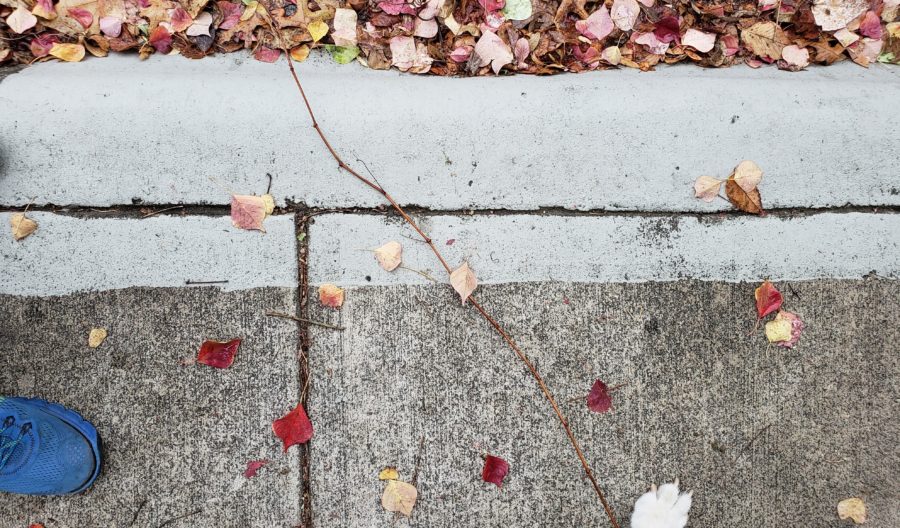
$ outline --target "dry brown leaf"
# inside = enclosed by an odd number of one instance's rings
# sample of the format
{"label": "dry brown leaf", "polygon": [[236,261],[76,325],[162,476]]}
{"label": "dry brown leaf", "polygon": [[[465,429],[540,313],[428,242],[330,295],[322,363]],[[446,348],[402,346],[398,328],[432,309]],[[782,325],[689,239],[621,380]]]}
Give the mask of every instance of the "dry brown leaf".
{"label": "dry brown leaf", "polygon": [[777,60],[782,58],[783,40],[784,36],[782,31],[775,22],[768,21],[766,22],[759,22],[741,31],[741,39],[748,48],[756,55]]}
{"label": "dry brown leaf", "polygon": [[401,264],[402,258],[402,248],[401,244],[395,241],[390,241],[373,251],[377,260],[382,268],[389,272],[394,270]]}
{"label": "dry brown leaf", "polygon": [[336,308],[340,308],[344,301],[344,290],[332,284],[324,284],[319,287],[319,299],[321,304],[328,307]]}
{"label": "dry brown leaf", "polygon": [[839,518],[843,520],[849,518],[856,524],[864,524],[867,520],[867,514],[865,502],[860,498],[854,497],[852,498],[844,499],[838,503],[837,509]]}
{"label": "dry brown leaf", "polygon": [[37,229],[38,225],[34,220],[26,217],[24,213],[16,213],[11,216],[10,219],[11,228],[13,236],[16,241],[22,240],[30,235]]}
{"label": "dry brown leaf", "polygon": [[107,330],[104,328],[94,328],[90,330],[88,338],[88,346],[91,348],[98,348],[103,342],[106,338],[108,334]]}
{"label": "dry brown leaf", "polygon": [[709,176],[699,176],[694,184],[695,197],[699,198],[706,202],[711,202],[718,196],[722,182],[723,181]]}
{"label": "dry brown leaf", "polygon": [[734,179],[730,178],[726,182],[726,195],[731,203],[740,210],[748,213],[759,214],[763,212],[761,197],[758,189],[754,189],[749,192],[745,191]]}
{"label": "dry brown leaf", "polygon": [[413,485],[397,480],[389,480],[382,496],[382,505],[386,511],[399,512],[408,517],[411,514],[417,498],[417,490]]}
{"label": "dry brown leaf", "polygon": [[752,161],[744,160],[735,168],[731,176],[745,192],[752,192],[760,182],[763,176],[763,171]]}
{"label": "dry brown leaf", "polygon": [[395,480],[399,479],[399,474],[396,468],[397,467],[389,466],[380,471],[378,476],[379,480]]}
{"label": "dry brown leaf", "polygon": [[455,291],[460,295],[463,305],[468,298],[477,287],[477,278],[466,261],[460,267],[452,271],[450,278],[450,282]]}

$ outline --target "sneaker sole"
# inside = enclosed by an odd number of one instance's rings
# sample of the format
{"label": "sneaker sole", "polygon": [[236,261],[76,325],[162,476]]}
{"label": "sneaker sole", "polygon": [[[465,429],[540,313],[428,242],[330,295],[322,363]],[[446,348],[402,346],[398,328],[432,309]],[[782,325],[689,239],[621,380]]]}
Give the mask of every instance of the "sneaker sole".
{"label": "sneaker sole", "polygon": [[88,421],[83,418],[80,414],[61,405],[37,398],[22,398],[30,403],[42,408],[46,412],[58,418],[71,426],[84,436],[92,448],[95,460],[95,466],[94,471],[87,481],[75,490],[65,494],[77,494],[83,492],[91,486],[99,475],[101,468],[102,459],[101,454],[102,442],[96,428]]}

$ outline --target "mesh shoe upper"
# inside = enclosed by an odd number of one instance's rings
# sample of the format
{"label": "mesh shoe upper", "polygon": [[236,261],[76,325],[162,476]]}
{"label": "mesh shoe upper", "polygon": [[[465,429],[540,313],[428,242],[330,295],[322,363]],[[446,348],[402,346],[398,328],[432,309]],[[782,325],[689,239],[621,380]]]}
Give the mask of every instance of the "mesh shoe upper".
{"label": "mesh shoe upper", "polygon": [[18,398],[7,398],[0,401],[0,483],[0,491],[23,494],[57,495],[79,492],[86,488],[96,476],[99,464],[99,448],[95,430],[77,414],[60,406],[41,401]]}

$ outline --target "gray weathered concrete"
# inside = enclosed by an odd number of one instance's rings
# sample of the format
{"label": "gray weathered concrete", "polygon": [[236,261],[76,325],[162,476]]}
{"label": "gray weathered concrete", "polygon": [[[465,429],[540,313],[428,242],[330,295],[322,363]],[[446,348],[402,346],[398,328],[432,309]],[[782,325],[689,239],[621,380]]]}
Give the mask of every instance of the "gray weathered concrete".
{"label": "gray weathered concrete", "polygon": [[[837,501],[853,495],[866,498],[872,527],[900,526],[900,498],[896,489],[900,428],[900,363],[895,346],[899,339],[900,283],[892,280],[781,282],[789,306],[809,324],[796,350],[769,347],[761,333],[747,337],[755,317],[752,284],[692,281],[632,284],[534,282],[481,287],[480,298],[517,339],[555,391],[617,513],[627,519],[634,500],[652,483],[677,477],[695,494],[689,527],[843,527],[835,512]],[[343,332],[313,328],[311,416],[318,429],[311,449],[315,526],[358,528],[386,526],[544,528],[606,525],[605,517],[549,407],[522,365],[473,310],[460,306],[450,289],[436,285],[350,287],[342,311],[313,307],[313,317],[346,326]],[[420,438],[425,438],[418,476],[419,501],[409,522],[381,510],[379,469],[395,464],[405,481],[413,477]],[[588,413],[583,398],[598,376],[611,384],[627,383],[614,394],[614,410],[604,416]],[[484,451],[508,459],[512,468],[502,490],[479,480]]]}
{"label": "gray weathered concrete", "polygon": [[59,295],[85,290],[105,290],[138,286],[184,286],[186,281],[228,281],[218,286],[225,290],[240,290],[267,286],[296,287],[296,246],[293,215],[274,216],[265,220],[266,234],[234,228],[229,217],[207,217],[159,216],[142,219],[102,218],[86,219],[50,213],[29,213],[29,217],[38,222],[38,230],[21,242],[9,237],[10,213],[0,213],[0,223],[4,236],[0,236],[0,294],[33,295]]}
{"label": "gray weathered concrete", "polygon": [[[797,280],[817,278],[859,278],[873,271],[882,276],[900,277],[900,214],[823,213],[804,216],[758,218],[749,216],[696,217],[684,216],[541,216],[525,215],[473,216],[422,215],[416,218],[434,240],[454,268],[467,259],[482,283],[526,282],[531,281],[616,282],[666,281],[684,278],[732,281],[755,281],[764,278]],[[369,215],[330,214],[317,216],[310,230],[310,279],[312,283],[334,282],[344,285],[428,283],[421,275],[402,269],[389,273],[375,266],[373,254],[360,249],[377,247],[392,239],[403,243],[404,265],[444,280],[445,274],[426,245],[412,240],[418,237],[412,229],[393,218]]]}
{"label": "gray weathered concrete", "polygon": [[[75,497],[43,498],[3,495],[0,499],[0,528],[20,528],[39,521],[50,527],[156,527],[173,518],[199,510],[197,514],[165,526],[173,528],[228,528],[292,526],[299,522],[301,493],[299,456],[296,448],[282,455],[280,441],[272,434],[271,423],[296,405],[300,391],[297,356],[298,333],[292,323],[263,316],[265,309],[293,311],[296,305],[296,288],[259,288],[232,293],[210,288],[133,288],[55,297],[0,296],[0,394],[46,398],[73,407],[96,425],[104,441],[104,468],[95,485],[84,494]],[[204,339],[227,339],[244,338],[233,366],[225,371],[199,365],[181,366],[182,359],[194,357]],[[87,334],[94,325],[108,328],[109,336],[98,349],[87,348]],[[241,476],[248,460],[270,458],[272,462],[250,481]]]}
{"label": "gray weathered concrete", "polygon": [[[723,177],[742,159],[753,159],[767,172],[762,186],[764,202],[768,207],[811,207],[900,204],[895,160],[900,156],[900,123],[900,70],[879,64],[866,69],[848,63],[791,74],[775,69],[671,67],[647,75],[630,69],[550,77],[450,79],[365,70],[356,65],[340,66],[316,56],[298,67],[323,127],[348,162],[361,157],[400,202],[441,209],[478,208],[532,209],[545,206],[585,209],[660,211],[706,211],[730,208],[724,200],[706,204],[692,197],[692,181],[701,174]],[[42,63],[5,78],[0,85],[0,205],[44,204],[98,206],[133,203],[228,203],[226,188],[243,193],[265,191],[268,172],[275,177],[273,192],[280,203],[291,200],[325,208],[380,205],[379,196],[339,173],[310,126],[284,63],[264,64],[243,56],[232,55],[195,61],[172,57],[112,56],[77,64]]]}

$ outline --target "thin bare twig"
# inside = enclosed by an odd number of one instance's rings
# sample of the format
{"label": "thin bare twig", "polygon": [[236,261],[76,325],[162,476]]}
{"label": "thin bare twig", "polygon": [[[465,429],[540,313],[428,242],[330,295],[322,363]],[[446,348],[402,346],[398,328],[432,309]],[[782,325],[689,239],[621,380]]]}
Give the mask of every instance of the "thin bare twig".
{"label": "thin bare twig", "polygon": [[330,329],[342,331],[346,328],[343,327],[329,324],[304,318],[298,317],[294,315],[275,311],[267,311],[264,315],[271,317],[275,317],[288,319]]}
{"label": "thin bare twig", "polygon": [[[266,17],[285,55],[291,75],[302,98],[313,128],[339,167],[382,196],[392,207],[417,233],[429,247],[449,276],[453,270],[430,238],[383,187],[362,175],[344,162],[327,138],[316,118],[291,59],[289,51],[282,39],[275,20],[270,15]],[[581,464],[597,495],[613,528],[619,528],[616,517],[590,467],[575,436],[554,397],[541,376],[527,356],[503,328],[481,305],[473,295],[468,298],[471,304],[496,331],[526,366],[549,402],[571,443]]]}
{"label": "thin bare twig", "polygon": [[182,209],[185,207],[182,205],[177,205],[148,213],[142,216],[142,218],[148,218],[159,214],[165,212],[177,209]]}
{"label": "thin bare twig", "polygon": [[181,515],[170,519],[157,526],[157,528],[163,528],[180,520],[186,518],[202,513],[203,509],[197,509],[197,510],[187,513]]}
{"label": "thin bare twig", "polygon": [[189,279],[185,281],[185,285],[201,285],[220,284],[224,284],[229,282],[229,280],[223,280],[201,281],[194,281]]}

